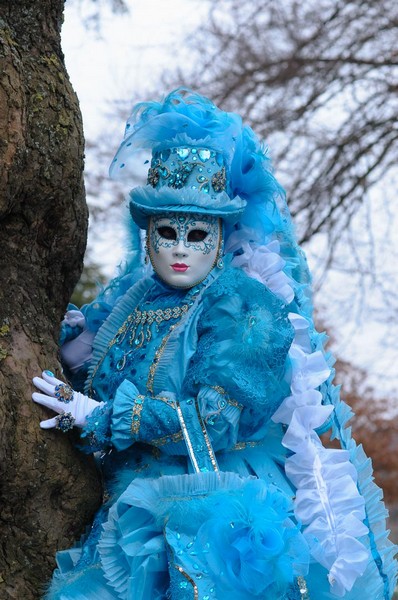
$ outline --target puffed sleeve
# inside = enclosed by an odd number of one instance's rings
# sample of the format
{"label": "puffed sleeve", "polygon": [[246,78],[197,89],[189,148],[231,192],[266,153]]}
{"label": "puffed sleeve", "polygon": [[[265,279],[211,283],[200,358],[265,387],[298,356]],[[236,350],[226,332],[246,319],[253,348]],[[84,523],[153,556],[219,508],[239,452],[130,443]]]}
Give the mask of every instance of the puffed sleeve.
{"label": "puffed sleeve", "polygon": [[140,441],[157,447],[161,446],[166,453],[173,454],[186,454],[186,449],[176,411],[176,395],[170,392],[165,392],[157,396],[150,396],[141,394],[133,382],[126,378],[118,387],[113,400],[109,399],[94,410],[88,418],[80,436],[87,441],[82,449],[87,452],[94,452],[113,445],[119,451],[124,450],[136,442]]}
{"label": "puffed sleeve", "polygon": [[[158,396],[151,397],[139,393],[137,387],[126,378],[118,388],[114,398],[111,420],[111,436],[112,444],[119,450],[125,449],[135,442],[140,441],[157,446],[159,441],[164,439],[165,445],[176,439],[182,442],[182,435],[179,437],[180,425],[175,408],[175,398],[174,394],[166,392]],[[182,443],[180,450],[185,454],[185,447]]]}
{"label": "puffed sleeve", "polygon": [[272,415],[289,392],[287,369],[287,357],[294,333],[289,321],[286,306],[264,285],[250,278],[238,269],[231,269],[215,282],[204,297],[202,314],[198,328],[198,342],[197,349],[190,362],[184,384],[184,394],[189,395],[199,395],[201,411],[215,450],[230,447],[237,441],[260,440]]}

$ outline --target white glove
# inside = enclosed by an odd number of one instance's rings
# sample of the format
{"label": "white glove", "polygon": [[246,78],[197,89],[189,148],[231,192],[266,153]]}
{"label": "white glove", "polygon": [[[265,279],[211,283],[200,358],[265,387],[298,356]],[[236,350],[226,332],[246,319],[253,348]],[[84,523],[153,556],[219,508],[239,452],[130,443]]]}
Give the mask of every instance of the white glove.
{"label": "white glove", "polygon": [[68,325],[73,328],[77,326],[81,328],[82,330],[85,329],[86,325],[86,320],[82,312],[78,310],[71,310],[67,311],[64,317],[64,322]]}
{"label": "white glove", "polygon": [[56,417],[40,422],[40,427],[44,429],[55,428],[65,432],[75,426],[82,428],[86,425],[86,419],[92,413],[94,409],[104,403],[99,403],[80,393],[73,391],[71,387],[55,377],[50,371],[44,371],[41,378],[36,376],[33,380],[34,385],[45,394],[34,392],[31,398],[36,402],[53,410],[59,414]]}

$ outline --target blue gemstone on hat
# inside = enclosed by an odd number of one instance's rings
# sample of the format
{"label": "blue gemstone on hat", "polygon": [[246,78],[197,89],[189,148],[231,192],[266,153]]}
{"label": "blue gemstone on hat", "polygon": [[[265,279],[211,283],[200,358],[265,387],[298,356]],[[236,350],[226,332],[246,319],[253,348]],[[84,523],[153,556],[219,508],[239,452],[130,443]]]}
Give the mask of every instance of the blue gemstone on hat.
{"label": "blue gemstone on hat", "polygon": [[170,154],[170,150],[168,149],[164,150],[163,149],[160,153],[160,156],[161,160],[165,161],[169,158]]}
{"label": "blue gemstone on hat", "polygon": [[210,157],[210,150],[206,149],[201,149],[198,151],[198,155],[201,160],[205,161],[209,159]]}
{"label": "blue gemstone on hat", "polygon": [[177,148],[176,152],[180,159],[181,158],[183,160],[187,158],[190,152],[189,148]]}
{"label": "blue gemstone on hat", "polygon": [[162,178],[166,179],[169,175],[169,172],[167,168],[165,167],[160,167],[159,166],[158,171]]}

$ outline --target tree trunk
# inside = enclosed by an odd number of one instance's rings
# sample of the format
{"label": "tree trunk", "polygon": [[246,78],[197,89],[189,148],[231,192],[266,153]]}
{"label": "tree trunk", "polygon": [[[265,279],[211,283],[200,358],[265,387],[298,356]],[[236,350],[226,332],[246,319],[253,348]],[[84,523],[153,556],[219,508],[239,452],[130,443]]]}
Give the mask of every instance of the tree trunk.
{"label": "tree trunk", "polygon": [[100,487],[94,464],[76,450],[71,435],[39,430],[39,420],[47,417],[46,410],[31,402],[32,378],[47,367],[60,374],[57,358],[57,342],[59,326],[66,304],[81,271],[86,238],[87,216],[82,176],[83,166],[83,133],[78,103],[65,70],[60,42],[64,0],[0,0],[0,229],[1,233],[0,290],[0,598],[34,599],[42,597],[44,585],[54,567],[54,550],[67,547],[80,535],[100,502]]}

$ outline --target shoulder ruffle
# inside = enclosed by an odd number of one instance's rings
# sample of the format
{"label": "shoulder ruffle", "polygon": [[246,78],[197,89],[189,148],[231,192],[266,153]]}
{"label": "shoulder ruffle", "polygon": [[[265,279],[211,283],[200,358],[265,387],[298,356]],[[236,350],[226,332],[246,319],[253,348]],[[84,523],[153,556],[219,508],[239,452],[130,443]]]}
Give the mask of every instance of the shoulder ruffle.
{"label": "shoulder ruffle", "polygon": [[234,252],[239,249],[241,253],[233,257],[232,266],[239,267],[250,277],[262,283],[267,287],[279,298],[285,303],[288,304],[292,302],[295,295],[294,288],[295,282],[283,270],[286,264],[280,255],[280,244],[278,240],[274,240],[265,245],[256,245],[250,244],[247,240],[247,229],[234,231],[229,237],[226,252]]}

